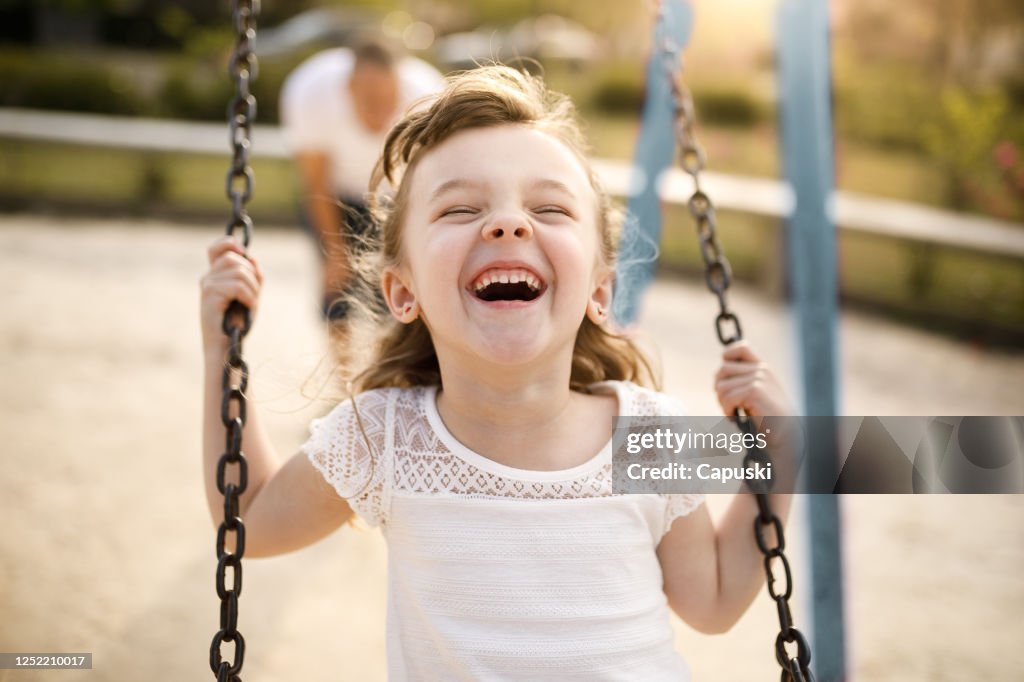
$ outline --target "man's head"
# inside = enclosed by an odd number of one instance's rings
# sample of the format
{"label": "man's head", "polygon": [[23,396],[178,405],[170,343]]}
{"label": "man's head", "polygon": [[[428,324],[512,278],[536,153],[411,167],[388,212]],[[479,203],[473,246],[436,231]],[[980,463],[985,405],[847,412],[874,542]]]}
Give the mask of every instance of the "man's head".
{"label": "man's head", "polygon": [[385,131],[396,115],[399,102],[398,88],[397,61],[395,54],[382,43],[375,41],[365,41],[354,48],[354,64],[348,85],[357,117],[366,128],[374,132]]}

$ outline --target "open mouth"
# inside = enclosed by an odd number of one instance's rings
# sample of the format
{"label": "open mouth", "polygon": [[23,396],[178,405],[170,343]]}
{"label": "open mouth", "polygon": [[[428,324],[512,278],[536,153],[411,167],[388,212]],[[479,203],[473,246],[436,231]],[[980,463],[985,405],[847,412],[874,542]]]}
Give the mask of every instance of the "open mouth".
{"label": "open mouth", "polygon": [[523,269],[490,269],[481,274],[471,285],[472,292],[479,299],[486,302],[507,301],[529,302],[538,298],[544,291],[544,284],[535,274]]}

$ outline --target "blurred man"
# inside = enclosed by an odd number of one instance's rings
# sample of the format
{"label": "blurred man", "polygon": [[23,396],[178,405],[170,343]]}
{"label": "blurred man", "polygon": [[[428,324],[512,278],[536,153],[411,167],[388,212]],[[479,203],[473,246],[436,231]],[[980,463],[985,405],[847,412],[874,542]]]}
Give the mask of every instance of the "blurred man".
{"label": "blurred man", "polygon": [[350,255],[370,225],[366,196],[369,179],[391,125],[412,102],[443,87],[443,77],[429,64],[411,57],[399,58],[381,42],[366,41],[351,49],[337,48],[318,53],[298,66],[287,78],[281,92],[281,118],[286,141],[297,166],[304,190],[307,225],[318,240],[323,261],[322,310],[334,336],[343,335],[348,305],[339,297],[350,283]]}

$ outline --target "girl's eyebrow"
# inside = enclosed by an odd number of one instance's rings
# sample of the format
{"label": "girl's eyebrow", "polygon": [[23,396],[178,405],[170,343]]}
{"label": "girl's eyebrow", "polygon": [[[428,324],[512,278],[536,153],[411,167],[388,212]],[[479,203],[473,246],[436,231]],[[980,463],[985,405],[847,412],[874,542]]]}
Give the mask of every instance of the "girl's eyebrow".
{"label": "girl's eyebrow", "polygon": [[483,183],[464,178],[456,178],[444,182],[433,191],[428,202],[433,202],[441,196],[446,193],[453,190],[468,188],[472,189],[476,189],[481,187]]}
{"label": "girl's eyebrow", "polygon": [[[454,178],[444,182],[435,189],[430,195],[429,202],[433,202],[446,193],[454,190],[463,189],[478,189],[484,186],[485,183],[465,178]],[[541,179],[531,184],[531,189],[553,189],[563,193],[574,199],[576,198],[576,194],[563,182],[553,179]]]}
{"label": "girl's eyebrow", "polygon": [[541,179],[532,184],[532,189],[553,189],[566,194],[575,200],[576,194],[563,182],[553,179]]}

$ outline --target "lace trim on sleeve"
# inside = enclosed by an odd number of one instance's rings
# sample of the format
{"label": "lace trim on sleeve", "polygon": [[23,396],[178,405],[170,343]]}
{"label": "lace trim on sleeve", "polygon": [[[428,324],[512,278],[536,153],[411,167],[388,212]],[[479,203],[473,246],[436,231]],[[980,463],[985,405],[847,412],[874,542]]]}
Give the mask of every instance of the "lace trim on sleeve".
{"label": "lace trim on sleeve", "polygon": [[704,493],[670,493],[662,495],[666,503],[662,536],[668,533],[675,519],[689,514],[706,501]]}
{"label": "lace trim on sleeve", "polygon": [[300,447],[313,465],[363,520],[373,527],[386,522],[390,498],[390,458],[385,439],[389,397],[389,391],[367,391],[355,398],[358,416],[351,400],[343,401],[324,417],[313,420],[310,427],[310,438]]}
{"label": "lace trim on sleeve", "polygon": [[[642,388],[638,388],[634,393],[634,402],[632,414],[656,422],[658,417],[685,416],[687,411],[684,403],[676,397]],[[678,518],[687,515],[704,503],[706,496],[702,493],[670,493],[660,495],[665,501],[664,523],[662,533],[662,537],[669,532],[673,522]]]}

